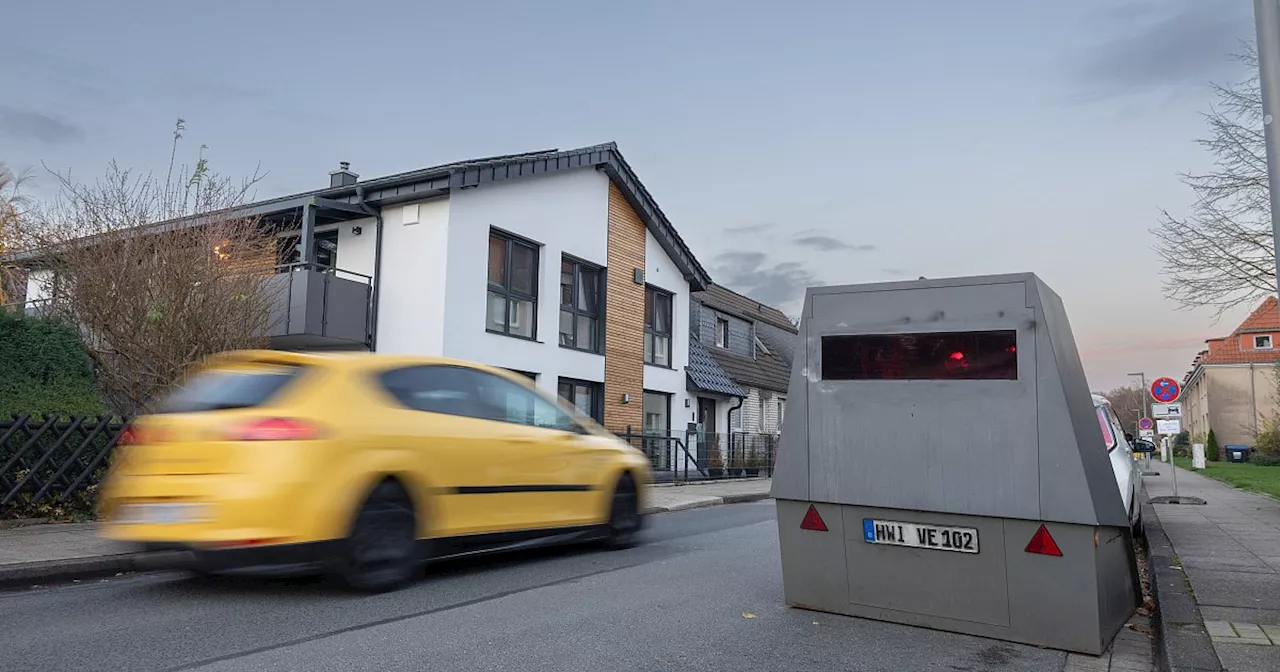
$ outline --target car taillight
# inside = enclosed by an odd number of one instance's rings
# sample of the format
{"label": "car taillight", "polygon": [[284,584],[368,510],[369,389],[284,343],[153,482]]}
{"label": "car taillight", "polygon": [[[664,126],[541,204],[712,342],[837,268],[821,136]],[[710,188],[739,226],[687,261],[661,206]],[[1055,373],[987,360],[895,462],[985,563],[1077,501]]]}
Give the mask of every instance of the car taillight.
{"label": "car taillight", "polygon": [[131,426],[126,426],[117,439],[115,446],[127,446],[134,445],[138,442],[136,430]]}
{"label": "car taillight", "polygon": [[283,418],[270,418],[256,421],[233,428],[228,433],[227,439],[235,441],[291,441],[312,440],[320,438],[321,432],[315,425],[299,420]]}

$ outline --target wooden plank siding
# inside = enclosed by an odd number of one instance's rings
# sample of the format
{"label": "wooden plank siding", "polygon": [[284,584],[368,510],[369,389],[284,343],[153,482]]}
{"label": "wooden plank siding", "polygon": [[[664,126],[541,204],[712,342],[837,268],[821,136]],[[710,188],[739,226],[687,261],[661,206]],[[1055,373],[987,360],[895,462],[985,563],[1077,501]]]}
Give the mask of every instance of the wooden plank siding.
{"label": "wooden plank siding", "polygon": [[[608,215],[605,339],[604,426],[618,432],[629,426],[640,432],[643,423],[644,355],[644,311],[645,287],[634,282],[634,270],[645,268],[646,226],[612,181],[609,185]],[[630,395],[630,403],[624,404],[622,400],[624,394]]]}

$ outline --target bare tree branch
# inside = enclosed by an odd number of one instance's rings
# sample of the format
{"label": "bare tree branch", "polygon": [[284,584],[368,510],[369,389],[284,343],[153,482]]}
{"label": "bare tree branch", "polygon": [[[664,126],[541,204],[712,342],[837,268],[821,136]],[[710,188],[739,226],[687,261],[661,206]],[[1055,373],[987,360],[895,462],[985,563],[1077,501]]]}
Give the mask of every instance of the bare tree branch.
{"label": "bare tree branch", "polygon": [[[259,220],[236,216],[234,209],[261,176],[238,182],[212,172],[202,149],[193,169],[172,166],[162,183],[149,173],[136,174],[113,163],[93,183],[82,183],[55,172],[61,190],[55,201],[35,210],[24,232],[24,248],[40,250],[40,267],[48,272],[52,314],[80,327],[107,400],[120,412],[135,413],[164,395],[193,363],[223,350],[265,347],[270,326],[272,298],[267,282],[275,267],[274,241],[262,231]],[[155,226],[180,218],[195,226]],[[184,126],[175,127],[173,158]]]}
{"label": "bare tree branch", "polygon": [[1271,230],[1269,194],[1257,56],[1254,44],[1244,43],[1240,53],[1234,56],[1251,74],[1239,83],[1212,86],[1218,101],[1205,116],[1210,136],[1195,142],[1215,157],[1213,170],[1203,173],[1184,173],[1180,177],[1196,196],[1189,215],[1181,219],[1162,209],[1160,224],[1151,230],[1156,239],[1155,249],[1168,273],[1164,288],[1166,295],[1184,307],[1213,307],[1218,317],[1231,308],[1256,302],[1261,296],[1276,292],[1274,243]]}

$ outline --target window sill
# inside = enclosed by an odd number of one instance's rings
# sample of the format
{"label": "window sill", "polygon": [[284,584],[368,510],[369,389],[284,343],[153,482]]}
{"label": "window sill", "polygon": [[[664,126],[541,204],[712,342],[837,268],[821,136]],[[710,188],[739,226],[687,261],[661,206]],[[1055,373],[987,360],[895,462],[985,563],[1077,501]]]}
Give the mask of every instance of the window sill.
{"label": "window sill", "polygon": [[604,356],[603,352],[596,350],[577,348],[577,347],[560,344],[558,347],[564,349],[585,354]]}
{"label": "window sill", "polygon": [[674,366],[658,364],[649,362],[645,362],[645,366],[648,366],[661,369],[673,371],[677,369]]}
{"label": "window sill", "polygon": [[544,342],[537,339],[536,336],[532,337],[528,337],[501,331],[494,330],[486,328],[486,333],[525,341],[540,344]]}

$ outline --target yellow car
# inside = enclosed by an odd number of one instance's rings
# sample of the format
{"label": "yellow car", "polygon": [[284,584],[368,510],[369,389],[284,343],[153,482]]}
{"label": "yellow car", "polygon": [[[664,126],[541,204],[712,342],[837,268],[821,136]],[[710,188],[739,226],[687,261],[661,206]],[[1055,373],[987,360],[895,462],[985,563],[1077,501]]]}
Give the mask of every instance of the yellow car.
{"label": "yellow car", "polygon": [[388,590],[405,583],[426,561],[459,555],[567,542],[602,541],[609,547],[629,546],[644,525],[644,494],[653,477],[645,455],[511,372],[467,362],[409,356],[306,354],[272,351],[239,351],[220,355],[203,364],[153,413],[136,419],[121,438],[99,497],[103,536],[161,550],[182,550],[198,573],[332,571],[360,590]]}

